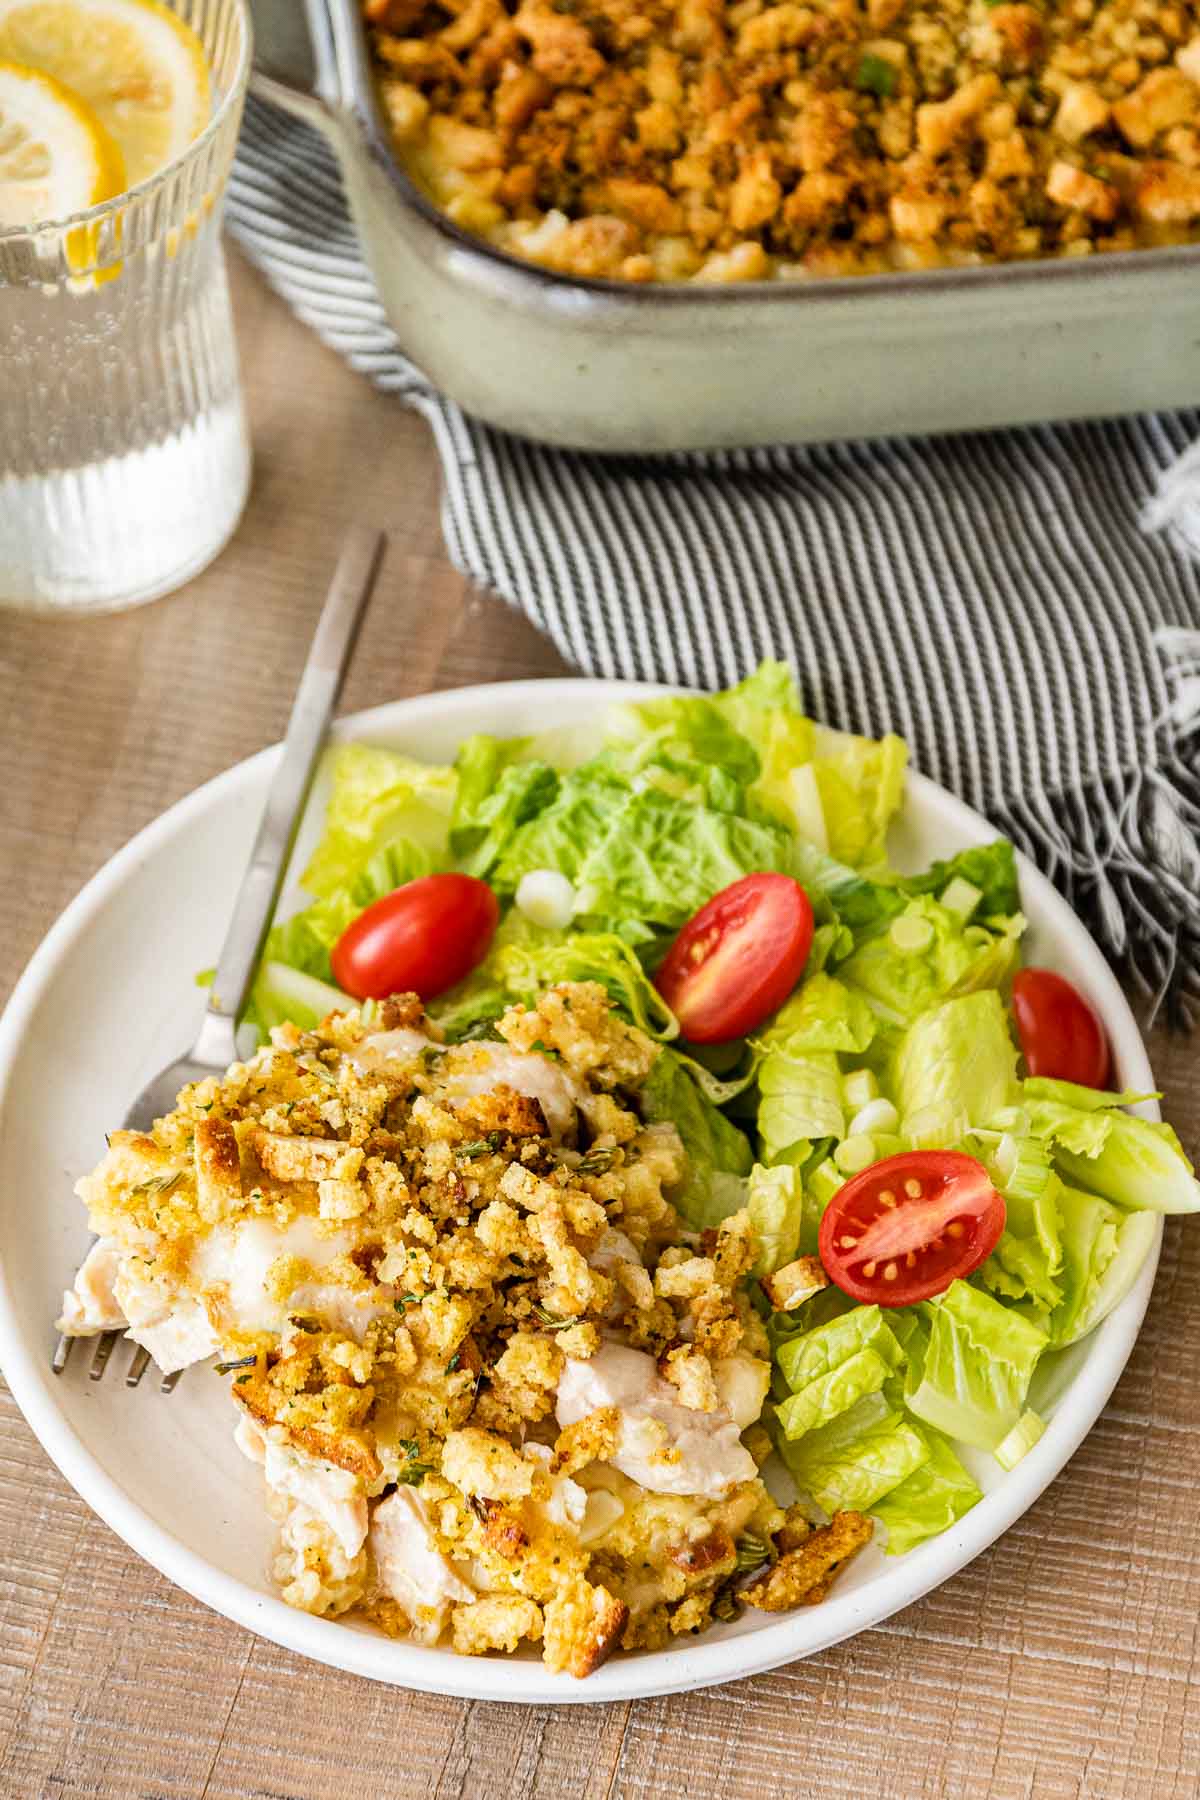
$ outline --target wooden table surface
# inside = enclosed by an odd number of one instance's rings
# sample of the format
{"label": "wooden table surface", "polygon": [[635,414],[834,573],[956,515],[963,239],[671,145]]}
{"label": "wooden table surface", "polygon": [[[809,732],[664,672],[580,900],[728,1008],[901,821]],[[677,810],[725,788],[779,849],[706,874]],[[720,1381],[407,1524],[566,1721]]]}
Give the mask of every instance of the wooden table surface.
{"label": "wooden table surface", "polygon": [[[486,1796],[488,1800],[607,1800],[607,1796],[768,1797],[1192,1797],[1200,1793],[1200,1545],[1196,1523],[1200,1490],[1200,1229],[1171,1222],[1146,1327],[1110,1406],[1066,1471],[1000,1543],[919,1605],[829,1652],[744,1683],[692,1695],[580,1709],[510,1707],[405,1693],[313,1665],[244,1632],[176,1589],[120,1543],[54,1471],[0,1383],[0,1793],[8,1800],[69,1796],[252,1800],[389,1800],[393,1796]],[[350,519],[387,524],[392,546],[345,692],[346,710],[442,686],[560,671],[558,656],[511,611],[472,590],[449,564],[439,532],[437,463],[424,426],[325,352],[245,267],[236,269],[236,297],[257,459],[254,491],[240,531],[218,564],[178,596],[127,616],[72,623],[0,618],[0,919],[0,997],[4,997],[47,926],[82,884],[136,830],[208,776],[278,738],[342,527]],[[1154,1030],[1149,1043],[1169,1109],[1193,1155],[1200,1144],[1197,1046]]]}

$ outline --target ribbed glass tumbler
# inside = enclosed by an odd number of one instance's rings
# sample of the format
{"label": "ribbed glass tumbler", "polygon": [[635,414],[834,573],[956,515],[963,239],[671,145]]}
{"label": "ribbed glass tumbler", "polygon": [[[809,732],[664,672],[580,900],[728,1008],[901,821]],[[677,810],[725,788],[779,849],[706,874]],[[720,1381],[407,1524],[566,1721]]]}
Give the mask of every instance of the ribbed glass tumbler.
{"label": "ribbed glass tumbler", "polygon": [[146,602],[177,588],[219,553],[238,521],[248,491],[250,459],[220,228],[221,202],[236,142],[250,64],[251,34],[245,0],[169,0],[204,44],[214,91],[213,116],[183,156],[123,195],[72,220],[0,232],[0,605],[49,613],[102,612]]}

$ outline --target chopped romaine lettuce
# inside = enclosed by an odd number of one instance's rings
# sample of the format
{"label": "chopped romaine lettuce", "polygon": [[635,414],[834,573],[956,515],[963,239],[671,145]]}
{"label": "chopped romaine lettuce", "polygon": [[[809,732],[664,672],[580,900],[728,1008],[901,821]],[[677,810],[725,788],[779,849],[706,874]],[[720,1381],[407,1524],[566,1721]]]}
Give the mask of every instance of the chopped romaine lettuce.
{"label": "chopped romaine lettuce", "polygon": [[1045,1147],[1036,1140],[1005,1135],[984,1159],[990,1176],[1006,1201],[1006,1227],[995,1250],[979,1271],[979,1280],[998,1297],[1032,1301],[1050,1311],[1063,1297],[1057,1278],[1063,1265],[1059,1205],[1063,1185],[1052,1168]]}
{"label": "chopped romaine lettuce", "polygon": [[[493,779],[481,796],[475,793],[480,771],[472,767],[470,786],[460,756],[460,783],[450,831],[450,845],[458,868],[479,878],[486,877],[521,826],[551,805],[559,787],[559,775],[547,765],[539,762],[516,763],[497,769]],[[477,740],[473,743],[492,744],[495,740]],[[478,762],[481,753],[476,751],[474,760]]]}
{"label": "chopped romaine lettuce", "polygon": [[678,1035],[678,1024],[665,1000],[651,983],[633,951],[622,939],[611,933],[538,931],[534,927],[519,940],[500,944],[489,963],[499,981],[515,999],[528,1001],[555,983],[592,981],[600,983],[621,1012],[648,1035],[666,1041]]}
{"label": "chopped romaine lettuce", "polygon": [[930,1335],[919,1377],[906,1391],[907,1405],[918,1418],[953,1437],[989,1450],[1002,1441],[1020,1417],[1036,1362],[1049,1341],[1046,1333],[991,1296],[959,1280],[935,1300],[925,1303]]}
{"label": "chopped romaine lettuce", "polygon": [[582,912],[606,918],[622,915],[675,930],[715,894],[750,872],[788,869],[791,839],[783,828],[676,799],[653,787],[632,791],[606,821],[605,833],[590,847],[575,877]]}
{"label": "chopped romaine lettuce", "polygon": [[1015,1088],[1016,1051],[1011,1039],[1003,1001],[995,989],[987,989],[943,1002],[914,1021],[902,1038],[894,1055],[895,1098],[902,1118],[901,1134],[909,1139],[953,1147],[972,1124],[985,1124],[1010,1101]]}
{"label": "chopped romaine lettuce", "polygon": [[953,881],[962,881],[979,891],[971,916],[986,921],[1017,914],[1020,909],[1019,883],[1013,846],[1007,839],[999,839],[987,845],[970,847],[945,860],[935,861],[923,875],[903,877],[904,888],[909,895],[930,894],[942,899]]}
{"label": "chopped romaine lettuce", "polygon": [[795,1442],[780,1440],[780,1456],[796,1481],[828,1514],[846,1508],[864,1512],[875,1510],[885,1495],[897,1488],[927,1461],[931,1453],[925,1433],[876,1392],[867,1396],[828,1425]]}
{"label": "chopped romaine lettuce", "polygon": [[1164,1213],[1188,1213],[1200,1210],[1200,1186],[1172,1128],[1119,1110],[1124,1096],[1095,1094],[1067,1083],[1029,1080],[1022,1085],[1021,1107],[1028,1117],[1031,1131],[1049,1145],[1054,1164],[1066,1181],[1129,1208]]}
{"label": "chopped romaine lettuce", "polygon": [[1159,1225],[1153,1211],[1126,1212],[1104,1200],[1059,1183],[1058,1202],[1062,1239],[1061,1300],[1049,1315],[1048,1328],[1056,1348],[1068,1345],[1087,1335],[1125,1297],[1152,1248]]}
{"label": "chopped romaine lettuce", "polygon": [[886,927],[863,941],[848,960],[839,965],[838,977],[866,995],[885,1017],[906,1025],[945,998],[1001,985],[1013,966],[1024,921],[1019,914],[996,922],[996,930],[981,924],[971,924],[927,895],[911,899]]}
{"label": "chopped romaine lettuce", "polygon": [[324,833],[301,878],[305,890],[321,899],[350,889],[377,853],[398,842],[415,846],[433,861],[447,857],[449,825],[458,783],[453,768],[423,763],[393,751],[366,744],[348,744],[336,746],[329,756],[331,787]]}
{"label": "chopped romaine lettuce", "polygon": [[997,1461],[1006,1471],[1015,1468],[1045,1433],[1045,1423],[1035,1411],[1027,1410],[1012,1430],[994,1452]]}
{"label": "chopped romaine lettuce", "polygon": [[514,831],[488,877],[499,895],[513,894],[524,875],[540,869],[555,869],[577,885],[579,873],[592,847],[603,839],[612,819],[629,799],[631,790],[626,777],[602,756],[576,769],[563,778],[552,801]]}
{"label": "chopped romaine lettuce", "polygon": [[788,822],[795,831],[843,864],[855,867],[883,864],[886,830],[901,801],[907,752],[904,742],[891,734],[878,741],[828,729],[803,717],[793,678],[784,664],[766,664],[735,688],[714,697],[714,705],[758,753],[762,773],[750,793]]}
{"label": "chopped romaine lettuce", "polygon": [[841,1139],[846,1131],[838,1059],[834,1052],[814,1053],[792,1057],[776,1050],[764,1057],[758,1071],[759,1101],[757,1124],[764,1161],[804,1161],[814,1140],[828,1138]]}
{"label": "chopped romaine lettuce", "polygon": [[332,1011],[352,1011],[359,1003],[337,988],[282,962],[266,961],[259,966],[246,1016],[247,1021],[256,1025],[264,1034],[276,1026],[289,1021],[304,1029],[311,1029]]}
{"label": "chopped romaine lettuce", "polygon": [[752,745],[724,714],[718,700],[699,695],[683,695],[612,707],[605,718],[605,738],[619,752],[627,752],[621,759],[632,770],[651,764],[710,766],[723,770],[740,789],[756,781],[761,771],[760,757]]}
{"label": "chopped romaine lettuce", "polygon": [[755,1161],[747,1137],[707,1098],[683,1063],[669,1048],[661,1050],[641,1091],[642,1112],[649,1121],[674,1123],[688,1155],[688,1172],[682,1187],[670,1196],[688,1224],[698,1230],[713,1227],[745,1204],[747,1178]]}
{"label": "chopped romaine lettuce", "polygon": [[802,1211],[802,1184],[798,1169],[787,1166],[768,1168],[756,1163],[750,1173],[747,1195],[747,1203],[757,1251],[754,1273],[759,1276],[767,1275],[791,1261],[798,1253]]}
{"label": "chopped romaine lettuce", "polygon": [[757,1041],[763,1052],[779,1052],[792,1059],[812,1052],[836,1051],[862,1054],[869,1046],[876,1032],[876,1018],[864,997],[824,972],[811,973],[761,1033]]}
{"label": "chopped romaine lettuce", "polygon": [[861,1306],[782,1345],[776,1360],[791,1393],[777,1408],[777,1418],[784,1436],[792,1441],[825,1424],[869,1393],[877,1392],[904,1362],[904,1353],[878,1306]]}
{"label": "chopped romaine lettuce", "polygon": [[887,1529],[886,1554],[902,1554],[954,1524],[982,1498],[981,1490],[955,1453],[945,1435],[925,1425],[920,1431],[930,1454],[918,1468],[871,1506],[875,1516]]}

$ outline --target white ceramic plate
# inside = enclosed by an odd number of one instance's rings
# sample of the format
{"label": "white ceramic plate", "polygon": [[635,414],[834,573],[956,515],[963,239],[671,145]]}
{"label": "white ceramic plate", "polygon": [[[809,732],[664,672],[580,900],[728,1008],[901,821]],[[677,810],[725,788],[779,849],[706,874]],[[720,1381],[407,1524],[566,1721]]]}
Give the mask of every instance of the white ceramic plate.
{"label": "white ceramic plate", "polygon": [[[618,1656],[585,1682],[550,1674],[537,1659],[469,1659],[388,1639],[368,1628],[298,1614],[274,1596],[266,1572],[271,1537],[257,1473],[233,1446],[226,1385],[205,1368],[190,1370],[170,1399],[150,1380],[130,1393],[115,1365],[100,1385],[86,1379],[88,1356],[78,1353],[60,1380],[48,1369],[58,1299],[87,1245],[86,1223],[71,1186],[103,1151],[104,1137],[145,1081],[190,1041],[202,1004],[194,972],[213,963],[256,826],[277,750],[236,766],[175,806],[116,855],[67,909],[33,958],[0,1024],[0,1363],[18,1402],[48,1453],[81,1495],[130,1546],[190,1593],[244,1626],[312,1658],[385,1682],[468,1697],[529,1702],[597,1702],[683,1690],[745,1676],[820,1650],[894,1613],[951,1576],[1023,1513],[1064,1465],[1098,1415],[1127,1360],[1152,1287],[1158,1245],[1127,1299],[1086,1342],[1068,1353],[1035,1401],[1050,1415],[1044,1438],[1010,1475],[993,1468],[986,1497],[957,1526],[907,1556],[888,1560],[873,1546],[850,1567],[823,1605],[784,1616],[753,1614],[660,1652]],[[390,705],[342,722],[338,735],[393,745],[430,760],[448,759],[473,730],[510,734],[579,722],[611,701],[664,691],[563,679],[475,688]],[[1108,1026],[1119,1086],[1145,1090],[1154,1085],[1143,1047],[1124,998],[1096,947],[1049,884],[1023,861],[1021,872],[1030,960],[1055,966],[1086,991]],[[900,865],[913,868],[995,835],[982,819],[929,781],[914,775],[892,848]],[[319,788],[295,867],[311,842],[322,797]]]}

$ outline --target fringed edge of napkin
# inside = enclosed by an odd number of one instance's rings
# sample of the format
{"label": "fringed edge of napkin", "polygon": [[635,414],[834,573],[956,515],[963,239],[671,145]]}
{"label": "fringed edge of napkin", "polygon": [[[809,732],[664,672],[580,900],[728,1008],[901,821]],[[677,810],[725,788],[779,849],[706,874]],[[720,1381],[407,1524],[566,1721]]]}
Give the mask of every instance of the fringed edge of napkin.
{"label": "fringed edge of napkin", "polygon": [[1046,875],[1101,944],[1118,971],[1130,977],[1149,1004],[1151,1019],[1163,1008],[1171,1026],[1190,1028],[1200,1004],[1200,771],[1176,756],[1128,776],[1090,783],[1085,789],[1028,797],[993,812],[992,819]]}

